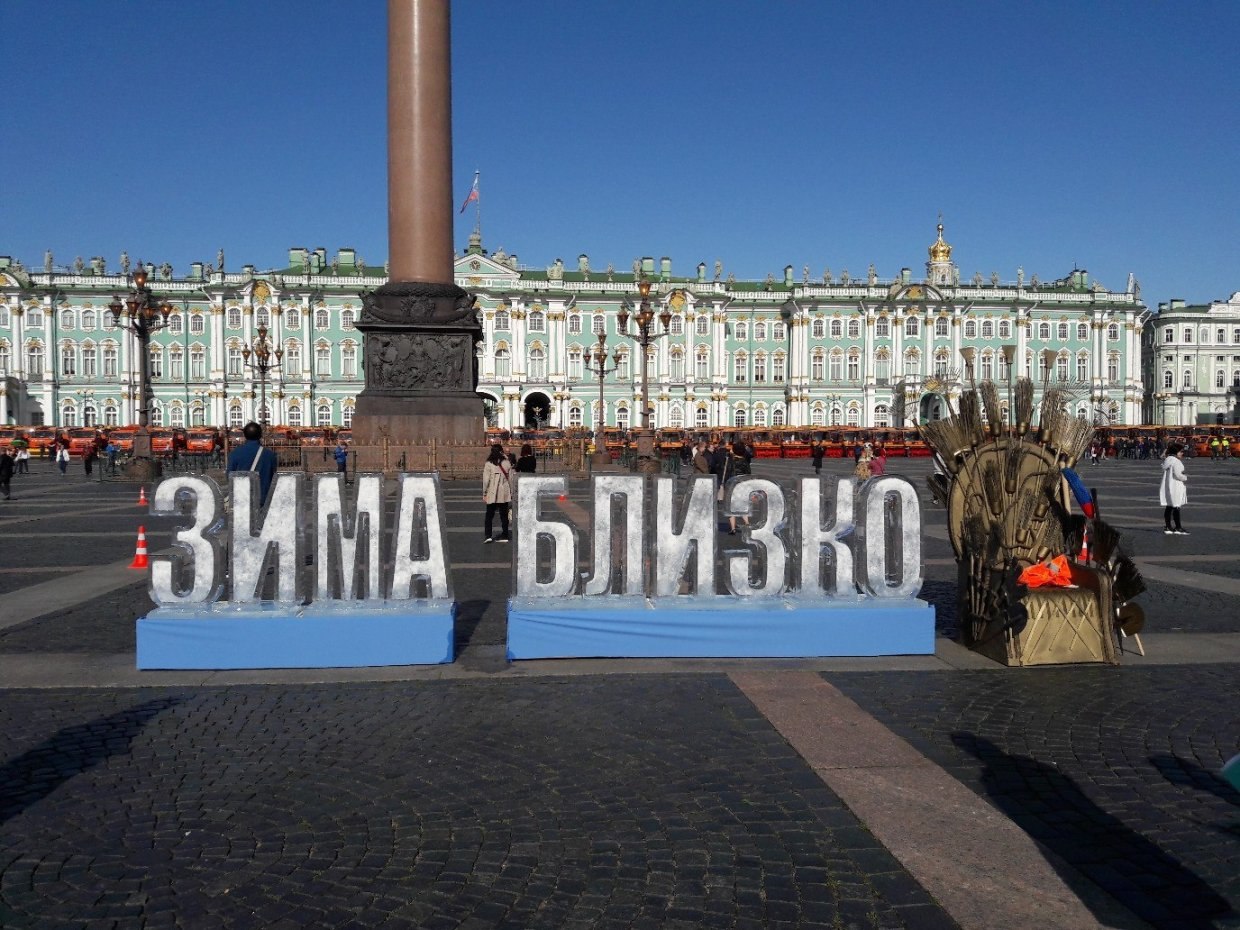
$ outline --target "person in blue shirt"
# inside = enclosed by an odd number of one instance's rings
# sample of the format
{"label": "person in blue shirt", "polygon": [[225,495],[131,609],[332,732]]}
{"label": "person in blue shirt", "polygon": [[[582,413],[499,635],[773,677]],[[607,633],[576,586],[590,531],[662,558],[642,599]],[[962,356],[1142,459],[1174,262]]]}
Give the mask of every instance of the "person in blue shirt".
{"label": "person in blue shirt", "polygon": [[257,422],[250,422],[243,427],[243,434],[246,441],[232,451],[228,458],[227,473],[253,471],[258,474],[260,486],[260,504],[266,504],[277,467],[277,457],[274,451],[264,448],[261,443],[262,428]]}
{"label": "person in blue shirt", "polygon": [[348,454],[347,448],[344,443],[339,441],[334,452],[334,457],[337,467],[337,472],[343,474],[347,472]]}

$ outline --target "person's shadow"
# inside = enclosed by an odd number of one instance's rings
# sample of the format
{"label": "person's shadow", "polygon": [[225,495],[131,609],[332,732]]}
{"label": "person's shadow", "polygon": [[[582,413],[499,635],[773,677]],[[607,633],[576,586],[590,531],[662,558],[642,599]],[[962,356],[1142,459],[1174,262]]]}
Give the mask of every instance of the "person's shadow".
{"label": "person's shadow", "polygon": [[[1226,802],[1240,808],[1240,791],[1232,787],[1222,776],[1204,768],[1195,762],[1169,754],[1150,756],[1150,761],[1159,772],[1172,784],[1185,786],[1211,794]],[[1205,828],[1240,838],[1240,812],[1233,822],[1220,824],[1202,822]]]}
{"label": "person's shadow", "polygon": [[1153,926],[1190,930],[1212,930],[1215,918],[1232,914],[1231,906],[1210,885],[1146,838],[1094,804],[1064,773],[1035,759],[1006,753],[990,740],[965,731],[950,736],[956,747],[982,762],[981,785],[994,804],[1023,830],[1053,854],[1046,859],[1105,927],[1132,927],[1136,924],[1096,890],[1100,888],[1129,912]]}
{"label": "person's shadow", "polygon": [[151,719],[179,703],[179,698],[148,701],[104,717],[62,729],[43,742],[0,766],[0,825],[49,795],[67,781],[115,755],[127,752],[131,742]]}

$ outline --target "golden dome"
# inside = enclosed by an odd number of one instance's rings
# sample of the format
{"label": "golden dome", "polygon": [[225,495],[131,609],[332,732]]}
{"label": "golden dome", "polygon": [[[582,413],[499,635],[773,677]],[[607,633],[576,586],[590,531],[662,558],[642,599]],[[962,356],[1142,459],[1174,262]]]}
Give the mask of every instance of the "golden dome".
{"label": "golden dome", "polygon": [[943,224],[940,222],[937,227],[938,237],[935,243],[930,246],[928,250],[931,262],[949,262],[951,257],[952,246],[945,242],[943,238]]}

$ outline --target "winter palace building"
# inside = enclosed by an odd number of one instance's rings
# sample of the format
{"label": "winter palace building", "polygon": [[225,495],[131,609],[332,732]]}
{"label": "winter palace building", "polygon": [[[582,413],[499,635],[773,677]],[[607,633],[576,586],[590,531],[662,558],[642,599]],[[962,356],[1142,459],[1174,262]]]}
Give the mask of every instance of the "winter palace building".
{"label": "winter palace building", "polygon": [[[484,333],[477,352],[479,389],[493,425],[594,426],[601,392],[590,358],[602,334],[609,363],[601,396],[607,426],[639,426],[642,368],[637,345],[619,330],[620,310],[636,310],[640,276],[652,281],[651,301],[669,323],[647,360],[653,426],[702,428],[724,425],[789,426],[895,426],[935,417],[969,379],[963,349],[972,348],[975,378],[1008,379],[1003,347],[1010,347],[1018,373],[1067,382],[1076,414],[1102,422],[1140,423],[1148,412],[1141,352],[1150,318],[1131,276],[1125,291],[1109,291],[1079,269],[1056,281],[973,277],[963,282],[940,226],[921,275],[906,268],[892,279],[880,279],[872,266],[861,277],[785,269],[780,277],[743,281],[700,263],[690,276],[675,276],[670,258],[638,260],[626,270],[595,270],[583,254],[571,270],[558,260],[549,268],[531,270],[500,250],[488,255],[476,233],[455,264],[457,284],[474,293]],[[384,269],[368,267],[348,248],[329,259],[326,251],[295,248],[285,269],[261,272],[248,265],[233,273],[195,262],[185,277],[148,265],[149,287],[174,307],[169,326],[151,338],[152,422],[168,426],[235,425],[260,417],[260,400],[266,394],[269,422],[296,426],[349,424],[364,378],[361,337],[355,328],[363,292],[386,281]],[[48,255],[42,272],[0,256],[0,423],[116,426],[136,421],[136,337],[113,326],[108,304],[128,288],[128,257],[114,273],[98,258],[59,270]],[[245,361],[261,324],[284,356],[262,385]]]}

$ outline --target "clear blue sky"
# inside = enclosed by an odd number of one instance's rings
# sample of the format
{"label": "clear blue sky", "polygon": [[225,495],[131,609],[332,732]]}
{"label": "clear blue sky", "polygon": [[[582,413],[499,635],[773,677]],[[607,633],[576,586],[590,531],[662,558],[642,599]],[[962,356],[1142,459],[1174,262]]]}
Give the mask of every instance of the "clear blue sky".
{"label": "clear blue sky", "polygon": [[[1134,272],[1149,306],[1174,296],[1201,303],[1240,290],[1240,69],[1235,68],[1240,2],[1210,2],[770,2],[635,0],[608,2],[458,0],[453,6],[455,195],[458,205],[480,168],[484,243],[539,267],[588,252],[593,267],[627,269],[639,255],[671,256],[677,274],[691,274],[699,260],[751,279],[793,267],[862,274],[871,261],[885,278],[907,265],[920,275],[940,210],[964,279],[978,271],[1013,280],[1018,264],[1046,281],[1080,266],[1115,290]],[[2,0],[5,127],[0,153],[0,251],[41,269],[45,248],[62,264],[100,253],[114,269],[120,252],[185,271],[225,248],[229,266],[281,267],[289,246],[355,247],[372,267],[386,256],[385,5],[381,0],[181,3],[164,0]],[[473,210],[458,218],[456,242],[464,250]]]}

